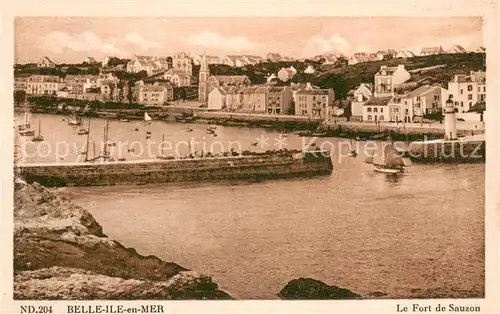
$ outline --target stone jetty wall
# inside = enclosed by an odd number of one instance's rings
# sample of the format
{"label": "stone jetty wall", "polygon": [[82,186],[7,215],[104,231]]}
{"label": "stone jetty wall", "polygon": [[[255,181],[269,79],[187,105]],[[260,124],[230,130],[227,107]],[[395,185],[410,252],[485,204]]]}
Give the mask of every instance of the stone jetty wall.
{"label": "stone jetty wall", "polygon": [[454,162],[465,163],[484,162],[485,160],[486,146],[485,141],[431,141],[427,142],[413,142],[410,146],[410,157],[414,160],[420,162]]}
{"label": "stone jetty wall", "polygon": [[[399,126],[394,126],[384,125],[378,126],[374,124],[364,123],[351,124],[347,123],[342,123],[340,124],[322,124],[320,128],[326,131],[331,130],[335,130],[340,128],[344,131],[355,132],[363,132],[384,133],[393,132],[401,134],[424,134],[433,134],[437,135],[444,136],[444,128],[422,127],[411,127],[409,126],[403,127],[403,125]],[[480,134],[484,133],[484,130],[464,130],[460,129],[456,131],[458,136],[465,136],[473,134]]]}
{"label": "stone jetty wall", "polygon": [[20,165],[18,171],[19,175],[29,182],[38,182],[48,186],[79,186],[102,185],[140,184],[191,181],[211,181],[218,180],[283,178],[287,177],[331,174],[333,166],[331,158],[327,152],[314,154],[309,153],[292,155],[282,155],[266,154],[254,156],[248,156],[213,158],[174,160],[115,162],[88,164],[50,164]]}

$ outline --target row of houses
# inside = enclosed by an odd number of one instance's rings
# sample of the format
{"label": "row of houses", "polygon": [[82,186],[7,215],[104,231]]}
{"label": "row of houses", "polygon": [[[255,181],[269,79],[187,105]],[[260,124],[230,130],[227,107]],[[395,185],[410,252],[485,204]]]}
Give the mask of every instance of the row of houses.
{"label": "row of houses", "polygon": [[411,74],[404,68],[404,64],[396,67],[388,67],[384,66],[375,74],[374,84],[366,83],[362,84],[348,93],[348,97],[351,102],[352,121],[375,122],[416,122],[421,121],[425,115],[442,112],[449,95],[453,96],[457,118],[467,120],[477,120],[483,118],[474,111],[474,107],[486,102],[486,77],[485,72],[480,71],[467,74],[457,74],[448,84],[447,90],[439,85],[424,85],[404,94],[397,94],[396,88],[411,79]]}
{"label": "row of houses", "polygon": [[208,96],[208,110],[221,110],[230,112],[284,115],[291,114],[316,118],[327,119],[330,115],[330,110],[332,109],[335,98],[333,89],[323,89],[281,86],[282,87],[263,85],[250,85],[246,86],[220,86],[213,89]]}

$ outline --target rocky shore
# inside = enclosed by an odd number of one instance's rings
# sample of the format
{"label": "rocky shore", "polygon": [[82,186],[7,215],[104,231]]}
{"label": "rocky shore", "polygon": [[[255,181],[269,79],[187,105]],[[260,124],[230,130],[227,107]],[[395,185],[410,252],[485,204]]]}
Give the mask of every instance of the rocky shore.
{"label": "rocky shore", "polygon": [[165,262],[154,256],[142,256],[133,249],[127,248],[103,234],[102,228],[89,212],[54,192],[36,183],[29,184],[17,178],[15,182],[14,229],[14,298],[18,300],[56,299],[61,300],[85,300],[102,299],[115,300],[124,299],[128,300],[139,299],[185,299],[232,299],[230,295],[218,289],[218,285],[212,281],[210,277],[189,270],[172,262]]}

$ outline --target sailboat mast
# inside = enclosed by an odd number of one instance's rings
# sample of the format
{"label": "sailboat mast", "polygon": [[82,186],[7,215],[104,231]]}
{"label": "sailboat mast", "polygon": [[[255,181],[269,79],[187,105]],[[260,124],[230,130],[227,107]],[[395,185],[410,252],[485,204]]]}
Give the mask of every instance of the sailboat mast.
{"label": "sailboat mast", "polygon": [[164,156],[164,134],[162,134],[162,138],[161,149],[162,156]]}
{"label": "sailboat mast", "polygon": [[89,152],[89,144],[90,128],[90,116],[89,118],[88,128],[87,132],[86,147],[85,161],[87,161],[90,159],[88,158]]}
{"label": "sailboat mast", "polygon": [[38,132],[39,130],[38,135],[41,136],[41,119],[39,119],[39,128]]}
{"label": "sailboat mast", "polygon": [[104,161],[107,157],[108,134],[109,120],[106,120],[106,125],[104,131],[104,157],[103,155]]}

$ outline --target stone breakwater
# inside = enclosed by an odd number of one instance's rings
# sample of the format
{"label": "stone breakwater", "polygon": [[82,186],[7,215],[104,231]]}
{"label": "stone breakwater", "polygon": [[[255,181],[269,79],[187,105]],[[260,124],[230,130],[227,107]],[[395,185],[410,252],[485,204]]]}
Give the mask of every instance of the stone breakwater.
{"label": "stone breakwater", "polygon": [[14,196],[14,299],[19,300],[87,300],[103,299],[114,300],[150,299],[231,299],[230,295],[218,289],[218,285],[209,277],[190,270],[171,262],[165,262],[154,256],[142,256],[133,249],[127,248],[104,235],[102,228],[89,212],[67,199],[37,183],[29,184],[16,178]]}
{"label": "stone breakwater", "polygon": [[37,182],[47,186],[80,186],[160,183],[192,181],[236,180],[249,179],[268,179],[329,174],[332,172],[333,165],[329,152],[310,152],[300,153],[288,152],[282,154],[268,153],[246,156],[191,159],[112,162],[89,164],[78,163],[72,164],[50,164],[22,165],[18,166],[19,175],[30,183]]}

